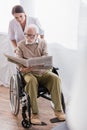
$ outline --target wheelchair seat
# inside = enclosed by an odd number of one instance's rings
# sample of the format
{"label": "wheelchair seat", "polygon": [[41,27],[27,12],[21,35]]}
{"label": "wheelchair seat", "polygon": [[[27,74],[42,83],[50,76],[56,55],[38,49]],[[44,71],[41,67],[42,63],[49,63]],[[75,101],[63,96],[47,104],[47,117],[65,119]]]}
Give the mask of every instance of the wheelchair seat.
{"label": "wheelchair seat", "polygon": [[[26,108],[23,107],[22,114],[23,118],[22,125],[23,127],[28,128],[30,127],[30,122],[29,124],[30,120],[30,102],[29,95],[27,95],[24,89],[26,84],[24,79],[20,71],[17,69],[17,74],[15,74],[11,77],[10,82],[10,103],[11,111],[13,114],[13,115],[17,116],[19,112],[20,106],[20,102],[22,101],[26,103],[28,107],[27,106],[28,110],[29,121],[28,123],[25,119],[26,118],[25,111]],[[37,98],[40,97],[40,96],[49,100],[51,100],[51,97],[49,92],[47,88],[39,85],[38,90],[38,94]],[[65,113],[65,103],[63,93],[61,93],[61,96],[62,106]],[[58,68],[54,68],[53,66],[52,72],[58,75],[58,71],[57,73]],[[26,123],[27,122],[28,126],[25,125]],[[28,100],[28,101],[25,100],[29,99]]]}

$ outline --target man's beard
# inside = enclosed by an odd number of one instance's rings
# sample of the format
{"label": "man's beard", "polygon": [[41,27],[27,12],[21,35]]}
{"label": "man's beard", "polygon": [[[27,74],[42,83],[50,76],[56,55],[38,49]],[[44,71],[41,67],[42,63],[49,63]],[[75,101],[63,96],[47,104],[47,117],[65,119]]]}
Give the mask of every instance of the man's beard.
{"label": "man's beard", "polygon": [[26,44],[30,44],[30,45],[35,43],[35,41],[29,42],[30,41],[26,41]]}

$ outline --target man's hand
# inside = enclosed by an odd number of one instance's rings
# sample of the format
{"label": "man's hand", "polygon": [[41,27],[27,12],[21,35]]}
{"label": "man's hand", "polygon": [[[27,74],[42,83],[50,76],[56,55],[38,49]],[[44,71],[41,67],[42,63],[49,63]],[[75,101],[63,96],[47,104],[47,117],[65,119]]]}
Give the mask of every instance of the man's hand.
{"label": "man's hand", "polygon": [[37,69],[40,69],[44,67],[44,65],[39,65],[31,67],[26,67],[22,66],[20,67],[20,71],[26,73],[33,71]]}

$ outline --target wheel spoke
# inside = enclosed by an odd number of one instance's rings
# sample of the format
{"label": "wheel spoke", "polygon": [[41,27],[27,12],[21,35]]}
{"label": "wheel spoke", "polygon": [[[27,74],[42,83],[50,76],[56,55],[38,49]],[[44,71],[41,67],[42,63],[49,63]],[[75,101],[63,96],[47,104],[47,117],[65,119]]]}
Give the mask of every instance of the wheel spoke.
{"label": "wheel spoke", "polygon": [[13,75],[10,80],[10,102],[11,112],[15,115],[17,115],[19,112],[20,102],[19,95],[18,86],[17,79],[17,75]]}

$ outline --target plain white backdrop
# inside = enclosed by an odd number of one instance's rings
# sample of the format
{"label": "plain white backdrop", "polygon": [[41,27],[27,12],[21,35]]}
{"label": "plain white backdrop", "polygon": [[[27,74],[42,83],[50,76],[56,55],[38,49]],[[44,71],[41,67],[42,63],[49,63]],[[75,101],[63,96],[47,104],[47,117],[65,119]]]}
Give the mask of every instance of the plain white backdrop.
{"label": "plain white backdrop", "polygon": [[76,49],[78,46],[78,22],[79,18],[80,4],[80,0],[45,0],[31,0],[33,1],[27,0],[10,0],[12,1],[6,0],[5,3],[1,0],[0,9],[0,18],[1,16],[0,25],[0,32],[8,32],[8,27],[9,21],[13,18],[11,12],[12,7],[16,4],[17,4],[21,3],[19,4],[23,5],[24,8],[26,13],[31,16],[38,17],[43,28],[45,32],[45,37],[48,42],[51,43],[55,42],[65,46],[66,47],[72,49]]}
{"label": "plain white backdrop", "polygon": [[20,2],[19,1],[21,0],[5,0],[7,1],[0,0],[0,32],[7,33],[8,31],[8,26],[9,22],[12,18],[12,14],[11,13],[12,8],[15,4],[19,4]]}

